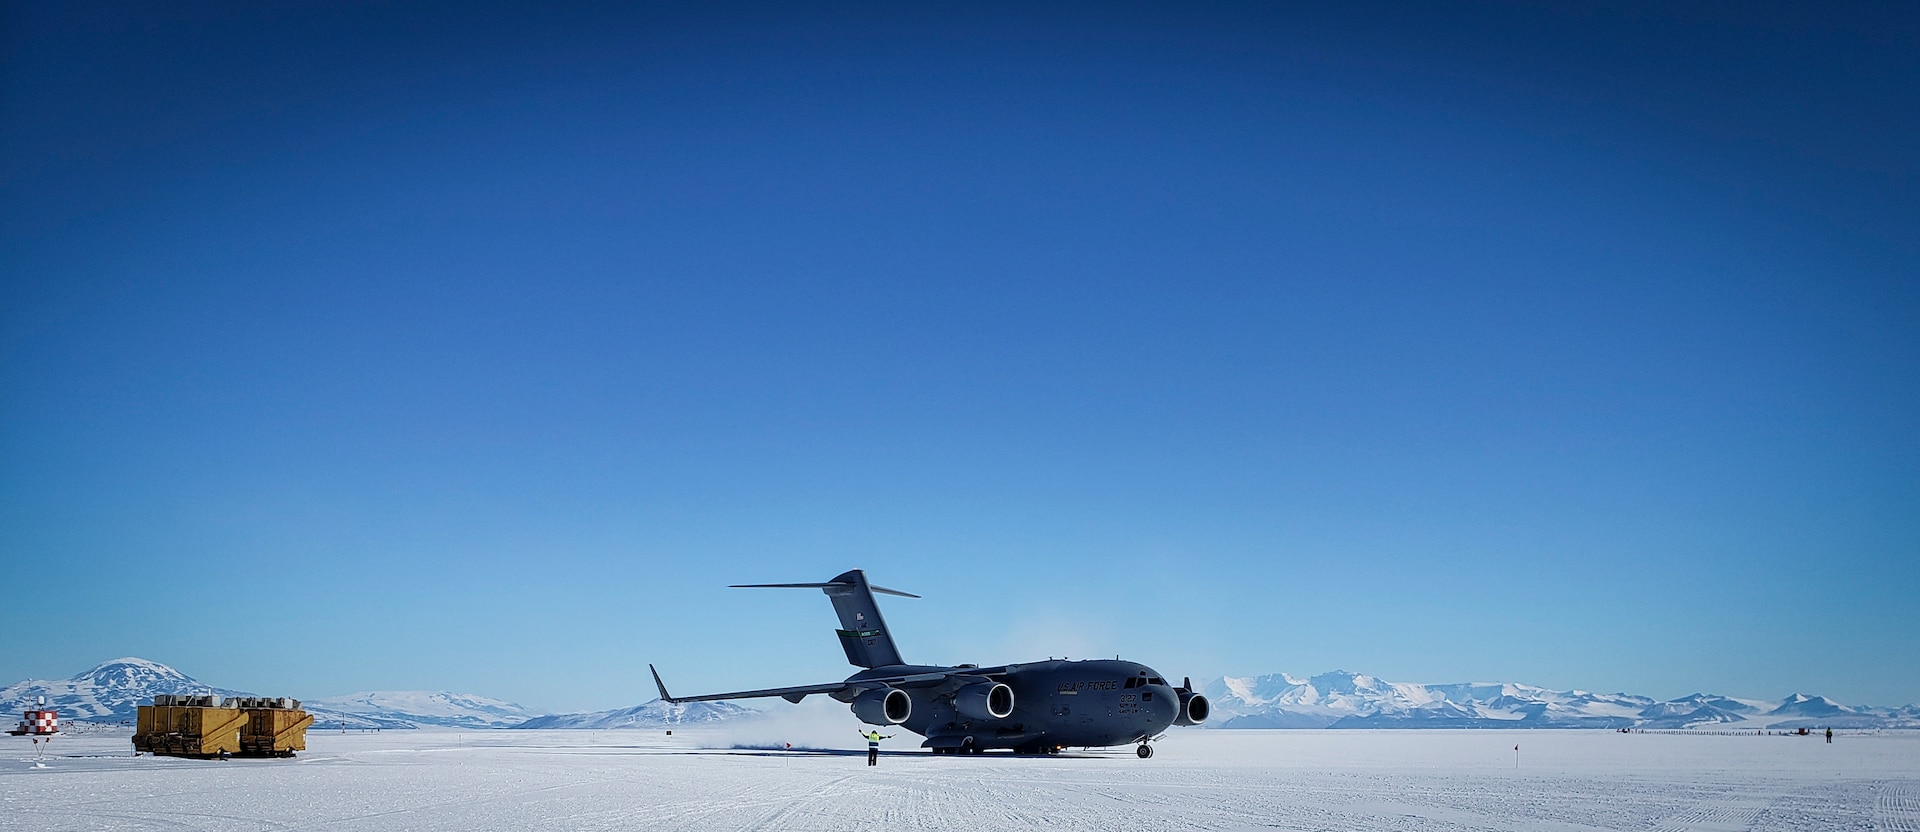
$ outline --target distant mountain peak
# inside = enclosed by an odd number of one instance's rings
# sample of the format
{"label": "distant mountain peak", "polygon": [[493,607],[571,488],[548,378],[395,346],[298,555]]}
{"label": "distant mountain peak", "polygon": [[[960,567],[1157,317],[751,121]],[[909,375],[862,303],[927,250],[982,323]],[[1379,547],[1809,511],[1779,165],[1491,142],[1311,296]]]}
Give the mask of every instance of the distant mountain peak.
{"label": "distant mountain peak", "polygon": [[74,681],[87,681],[95,684],[118,685],[152,684],[158,682],[192,685],[200,684],[191,677],[167,665],[138,657],[123,657],[99,664],[70,678]]}
{"label": "distant mountain peak", "polygon": [[1834,717],[1859,713],[1855,710],[1823,696],[1794,693],[1785,698],[1768,713],[1771,715],[1813,717]]}
{"label": "distant mountain peak", "polygon": [[140,657],[126,656],[101,662],[84,673],[90,673],[117,666],[143,667],[159,672],[175,674],[180,674],[177,670],[165,664]]}
{"label": "distant mountain peak", "polygon": [[191,694],[238,695],[236,691],[215,688],[164,664],[139,657],[123,657],[99,664],[67,679],[22,681],[0,690],[0,708],[16,711],[44,696],[49,707],[60,712],[66,720],[116,721],[131,720],[138,706],[147,703],[157,694]]}

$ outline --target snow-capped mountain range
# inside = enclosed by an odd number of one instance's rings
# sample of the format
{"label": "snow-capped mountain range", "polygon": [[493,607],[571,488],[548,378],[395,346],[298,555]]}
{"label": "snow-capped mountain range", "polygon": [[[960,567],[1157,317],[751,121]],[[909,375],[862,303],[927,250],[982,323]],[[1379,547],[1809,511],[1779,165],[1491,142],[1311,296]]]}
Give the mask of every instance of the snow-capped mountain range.
{"label": "snow-capped mountain range", "polygon": [[67,721],[114,722],[133,719],[137,705],[150,704],[153,694],[172,694],[234,696],[247,695],[237,691],[210,686],[165,665],[139,658],[128,657],[108,661],[67,679],[21,681],[0,690],[0,718],[16,714],[32,706],[40,696]]}
{"label": "snow-capped mountain range", "polygon": [[1211,724],[1229,728],[1685,728],[1722,727],[1733,729],[1821,727],[1852,728],[1920,728],[1920,705],[1897,708],[1847,707],[1825,697],[1794,694],[1777,703],[1699,693],[1666,702],[1627,693],[1600,694],[1577,690],[1558,691],[1516,683],[1425,684],[1390,682],[1363,674],[1335,671],[1301,679],[1283,673],[1249,677],[1223,677],[1201,686],[1215,708]]}
{"label": "snow-capped mountain range", "polygon": [[628,708],[594,712],[541,716],[511,727],[526,729],[564,728],[571,729],[609,729],[642,727],[709,724],[733,721],[758,716],[760,712],[726,702],[668,703],[657,699],[645,704]]}
{"label": "snow-capped mountain range", "polygon": [[[302,700],[303,708],[315,717],[315,729],[407,729],[425,727],[473,728],[548,727],[611,728],[708,723],[743,718],[758,712],[728,703],[702,703],[671,705],[657,701],[622,710],[551,716],[518,704],[479,695],[438,691],[373,691]],[[225,697],[259,694],[207,684],[166,665],[140,658],[128,657],[108,661],[67,679],[22,681],[0,689],[0,719],[18,715],[42,698],[67,721],[110,724],[133,721],[138,705],[149,704],[155,694],[215,695]]]}
{"label": "snow-capped mountain range", "polygon": [[[356,717],[388,727],[413,727],[421,725],[470,728],[493,728],[514,725],[538,714],[535,710],[510,702],[476,695],[435,691],[371,691],[305,701],[304,705],[311,712]],[[330,724],[316,715],[316,724]]]}
{"label": "snow-capped mountain range", "polygon": [[[260,694],[207,684],[168,666],[145,659],[129,657],[109,661],[64,680],[26,680],[0,689],[0,715],[17,714],[42,698],[68,722],[115,723],[133,721],[138,705],[149,704],[155,694],[252,696]],[[317,728],[413,728],[427,726],[484,728],[503,727],[521,722],[538,712],[510,703],[472,695],[431,692],[399,691],[359,693],[341,697],[305,700],[302,706],[315,717]]]}
{"label": "snow-capped mountain range", "polygon": [[[1213,728],[1724,728],[1732,730],[1814,728],[1920,728],[1920,704],[1894,708],[1849,707],[1822,696],[1795,694],[1777,702],[1700,694],[1664,701],[1626,693],[1600,694],[1577,690],[1559,691],[1516,683],[1425,684],[1390,682],[1363,674],[1335,671],[1301,679],[1283,673],[1246,677],[1224,677],[1201,685],[1214,706]],[[548,716],[518,704],[476,695],[433,691],[374,691],[305,700],[304,707],[316,717],[316,728],[566,728],[599,729],[709,724],[755,718],[760,711],[724,702],[670,704],[656,700],[625,709]],[[67,679],[22,681],[0,689],[0,718],[25,711],[41,696],[69,722],[115,723],[133,721],[136,708],[158,694],[249,696],[253,693],[209,685],[163,664],[132,657],[111,660]]]}

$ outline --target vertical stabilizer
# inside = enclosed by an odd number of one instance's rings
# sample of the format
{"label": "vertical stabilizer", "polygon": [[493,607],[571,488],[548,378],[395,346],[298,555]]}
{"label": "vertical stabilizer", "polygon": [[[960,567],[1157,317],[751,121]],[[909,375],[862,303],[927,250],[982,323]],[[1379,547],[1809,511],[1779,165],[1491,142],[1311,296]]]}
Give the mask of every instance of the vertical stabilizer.
{"label": "vertical stabilizer", "polygon": [[823,590],[831,600],[840,623],[837,634],[850,664],[866,668],[903,664],[901,658],[886,626],[863,571],[855,569],[838,576]]}
{"label": "vertical stabilizer", "polygon": [[836,632],[850,664],[860,667],[869,668],[903,664],[873,596],[875,592],[914,598],[918,596],[869,584],[863,571],[855,568],[825,583],[736,585],[743,588],[819,588],[829,596],[841,625]]}

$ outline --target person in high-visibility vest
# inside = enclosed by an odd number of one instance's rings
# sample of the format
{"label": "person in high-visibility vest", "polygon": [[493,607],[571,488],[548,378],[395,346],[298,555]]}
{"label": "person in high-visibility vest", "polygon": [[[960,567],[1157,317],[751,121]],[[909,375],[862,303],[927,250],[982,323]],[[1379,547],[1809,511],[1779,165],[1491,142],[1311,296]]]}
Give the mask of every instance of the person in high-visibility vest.
{"label": "person in high-visibility vest", "polygon": [[893,735],[883,735],[875,730],[864,730],[859,732],[868,742],[868,766],[876,766],[879,744],[880,740],[889,739]]}

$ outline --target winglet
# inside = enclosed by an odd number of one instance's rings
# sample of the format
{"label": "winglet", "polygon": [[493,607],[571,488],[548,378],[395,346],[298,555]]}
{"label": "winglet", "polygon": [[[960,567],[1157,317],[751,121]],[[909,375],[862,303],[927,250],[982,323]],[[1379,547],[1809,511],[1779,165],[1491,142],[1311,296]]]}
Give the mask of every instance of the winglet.
{"label": "winglet", "polygon": [[674,699],[668,692],[660,676],[654,667],[650,662],[649,667],[658,690],[659,698],[663,701],[670,703],[677,703],[678,700]]}

